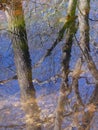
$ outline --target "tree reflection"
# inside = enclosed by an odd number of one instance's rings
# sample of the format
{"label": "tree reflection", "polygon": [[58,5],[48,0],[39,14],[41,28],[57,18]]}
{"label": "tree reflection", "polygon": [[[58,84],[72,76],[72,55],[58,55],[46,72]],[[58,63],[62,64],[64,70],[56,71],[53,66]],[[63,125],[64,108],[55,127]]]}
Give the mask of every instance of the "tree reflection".
{"label": "tree reflection", "polygon": [[[79,86],[78,81],[80,77],[82,71],[81,70],[82,64],[83,66],[84,60],[87,64],[88,68],[92,75],[95,79],[95,83],[97,87],[98,85],[97,83],[98,79],[98,71],[94,62],[90,54],[89,37],[89,19],[90,1],[88,0],[79,0],[78,3],[78,8],[79,12],[78,15],[79,21],[80,39],[79,43],[78,43],[77,43],[80,49],[82,54],[79,55],[81,56],[77,61],[74,70],[72,73],[72,81],[71,83],[67,82],[69,81],[69,64],[71,56],[71,50],[73,41],[73,37],[75,34],[74,29],[75,31],[75,25],[74,20],[73,18],[73,22],[69,23],[68,29],[66,32],[66,43],[63,48],[62,68],[62,81],[58,103],[56,113],[55,125],[54,130],[61,130],[62,122],[64,117],[64,112],[65,113],[70,110],[67,110],[66,112],[66,107],[69,103],[70,108],[72,109],[70,113],[69,111],[69,115],[72,115],[72,121],[73,123],[71,124],[73,128],[74,126],[79,130],[90,130],[90,126],[92,118],[93,118],[96,107],[95,103],[98,96],[97,97],[98,88],[96,88],[89,103],[88,104],[84,104],[82,101],[79,90]],[[71,0],[69,1],[68,14],[68,18],[69,20],[71,16],[74,17],[75,17],[75,13],[76,5],[77,1]],[[71,103],[73,102],[69,102],[68,96],[73,90],[74,92],[74,93],[76,101],[72,107],[71,108]],[[80,114],[82,117],[82,119],[79,118]],[[65,117],[67,118],[67,114],[65,114],[66,115]],[[77,39],[75,40],[78,42]],[[96,95],[96,99],[95,97]],[[69,85],[70,84],[72,85]],[[79,121],[80,120],[82,121]]]}
{"label": "tree reflection", "polygon": [[74,35],[76,31],[75,30],[75,12],[76,8],[77,0],[70,0],[69,3],[68,8],[67,15],[66,19],[68,20],[67,27],[68,25],[68,29],[66,33],[66,41],[62,49],[63,54],[62,59],[62,81],[60,89],[60,94],[58,102],[57,111],[56,109],[56,114],[55,125],[54,130],[61,130],[61,128],[62,122],[64,117],[63,117],[65,106],[66,105],[67,107],[68,101],[68,96],[70,93],[71,92],[69,82],[68,84],[69,80],[68,78],[69,72],[69,65],[71,56],[71,52],[73,40],[73,35]]}
{"label": "tree reflection", "polygon": [[[90,50],[91,46],[90,45],[90,32],[89,34],[90,27],[89,22],[90,0],[78,0],[60,1],[55,3],[56,8],[47,4],[48,0],[46,1],[40,0],[35,2],[33,1],[29,3],[26,0],[27,4],[26,6],[25,4],[27,16],[29,9],[31,15],[26,17],[30,17],[30,29],[31,27],[30,33],[30,41],[35,41],[31,48],[37,50],[32,54],[37,54],[38,51],[38,56],[34,62],[35,63],[34,67],[36,71],[35,72],[35,78],[33,80],[36,84],[40,86],[45,84],[45,89],[48,90],[50,89],[52,91],[50,82],[54,83],[53,86],[60,86],[60,95],[58,96],[58,92],[56,87],[54,88],[57,95],[56,99],[49,95],[45,95],[45,99],[40,101],[40,105],[42,109],[41,117],[43,121],[44,126],[48,129],[48,123],[51,130],[53,126],[55,130],[60,130],[64,128],[64,130],[71,130],[75,129],[82,130],[90,130],[95,112],[97,108],[98,102],[97,104],[98,96],[98,70],[94,60],[92,56],[94,56]],[[12,0],[7,3],[3,0],[1,0],[5,3],[1,3],[0,7],[6,14],[7,18],[13,46],[17,76],[16,75],[6,80],[0,81],[2,84],[14,79],[18,79],[21,91],[21,100],[22,108],[26,114],[25,118],[26,122],[26,130],[40,130],[41,128],[40,114],[40,110],[37,104],[35,89],[32,83],[32,74],[31,61],[29,53],[27,34],[25,26],[24,13],[23,15],[22,5],[19,0]],[[92,80],[94,77],[94,85],[95,89],[89,101],[83,97],[86,93],[88,99],[89,96],[86,90],[86,84],[88,88],[88,84],[86,82],[89,78],[90,74],[92,75]],[[65,3],[68,7],[67,12],[63,17],[66,16],[64,19],[64,23],[59,23],[60,20],[56,20],[57,24],[55,27],[56,22],[51,18],[55,19],[58,14],[57,19],[62,17],[58,15],[61,15],[60,10],[65,11],[66,9],[62,10],[61,7],[65,8]],[[53,51],[57,53],[53,53],[53,65],[55,62],[55,68],[54,65],[49,66],[50,61],[45,59],[51,55]],[[53,71],[50,75],[50,69],[47,68],[49,67],[57,71]],[[52,99],[56,100],[55,106],[52,101],[52,103],[50,103]],[[56,112],[53,116],[53,113],[53,112],[57,104]],[[62,61],[60,66],[60,59],[61,55],[62,55]],[[58,54],[61,50],[62,47],[62,53],[63,54]],[[55,29],[57,35],[52,35],[55,33]],[[43,101],[48,102],[45,105]],[[46,85],[50,88],[46,89]],[[64,39],[63,40],[64,34],[66,34]],[[82,91],[84,95],[81,96]],[[83,85],[82,89],[79,88]],[[75,48],[76,52],[73,52]],[[39,57],[39,51],[41,55]],[[60,68],[61,67],[62,72],[60,71]],[[35,9],[35,11],[33,7],[37,8]],[[59,60],[57,59],[59,55]],[[58,102],[56,103],[58,97]],[[49,112],[51,114],[48,116]],[[33,38],[31,35],[34,35]],[[46,74],[49,74],[47,77]],[[34,20],[33,22],[32,17]]]}
{"label": "tree reflection", "polygon": [[26,121],[26,129],[29,130],[39,130],[41,129],[40,118],[40,112],[39,108],[37,104],[36,97],[35,89],[32,83],[32,74],[31,61],[30,57],[29,52],[27,41],[27,36],[25,24],[24,16],[22,8],[22,4],[20,0],[12,0],[6,3],[2,3],[1,5],[1,8],[4,10],[7,17],[8,23],[9,28],[11,32],[11,36],[14,53],[14,57],[15,61],[16,69],[18,80],[20,86],[21,94],[21,101],[22,107],[26,115],[25,117]]}

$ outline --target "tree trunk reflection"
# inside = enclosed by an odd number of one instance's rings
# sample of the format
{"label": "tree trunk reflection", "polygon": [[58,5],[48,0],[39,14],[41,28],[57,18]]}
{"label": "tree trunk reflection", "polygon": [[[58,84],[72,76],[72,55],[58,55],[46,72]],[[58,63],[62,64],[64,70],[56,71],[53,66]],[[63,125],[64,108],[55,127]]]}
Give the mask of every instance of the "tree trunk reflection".
{"label": "tree trunk reflection", "polygon": [[84,58],[87,63],[88,68],[95,80],[96,87],[94,92],[87,106],[87,108],[91,108],[86,110],[88,111],[84,111],[84,113],[82,117],[82,124],[79,128],[79,130],[90,130],[91,121],[92,121],[94,115],[96,104],[97,106],[96,102],[98,99],[98,95],[97,97],[98,93],[97,94],[98,90],[98,71],[96,66],[91,56],[90,55],[89,39],[89,18],[90,4],[90,0],[79,0],[79,15],[78,13],[79,21],[80,37],[80,45],[82,49]]}
{"label": "tree trunk reflection", "polygon": [[26,121],[26,130],[39,130],[41,129],[40,120],[40,112],[39,108],[37,104],[34,86],[33,87],[32,80],[32,74],[31,61],[29,53],[29,51],[27,43],[27,37],[25,25],[24,16],[22,8],[22,4],[20,0],[13,0],[8,3],[6,3],[5,12],[7,17],[9,28],[11,32],[12,45],[13,45],[14,56],[16,68],[18,78],[19,86],[20,84],[21,95],[21,99],[22,107],[26,115],[25,117]]}
{"label": "tree trunk reflection", "polygon": [[76,31],[75,26],[75,12],[76,8],[77,0],[70,0],[69,3],[67,13],[68,20],[71,20],[69,24],[68,22],[68,29],[66,33],[66,41],[62,49],[63,56],[62,57],[62,81],[60,89],[60,95],[58,101],[58,103],[56,111],[56,116],[54,130],[61,130],[61,127],[64,116],[63,116],[65,109],[65,103],[67,106],[68,102],[67,104],[68,100],[67,100],[69,93],[70,95],[70,88],[68,82],[69,68],[69,64],[71,55],[71,51],[73,39],[73,35],[74,35]]}

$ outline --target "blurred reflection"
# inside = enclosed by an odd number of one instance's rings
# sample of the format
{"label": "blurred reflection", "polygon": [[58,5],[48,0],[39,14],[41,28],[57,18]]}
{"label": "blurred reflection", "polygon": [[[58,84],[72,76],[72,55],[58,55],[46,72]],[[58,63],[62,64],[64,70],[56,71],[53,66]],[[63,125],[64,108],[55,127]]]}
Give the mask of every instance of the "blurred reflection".
{"label": "blurred reflection", "polygon": [[40,118],[40,111],[36,101],[35,91],[34,87],[32,83],[32,72],[31,61],[30,57],[29,52],[27,41],[27,36],[25,24],[24,16],[22,8],[22,4],[20,0],[14,0],[4,3],[0,4],[2,5],[2,10],[4,10],[6,14],[7,17],[10,34],[12,41],[13,49],[14,53],[14,57],[16,68],[17,75],[19,84],[20,85],[21,95],[21,99],[22,109],[24,110],[26,117],[25,115],[26,123],[26,130],[39,130],[41,129]]}

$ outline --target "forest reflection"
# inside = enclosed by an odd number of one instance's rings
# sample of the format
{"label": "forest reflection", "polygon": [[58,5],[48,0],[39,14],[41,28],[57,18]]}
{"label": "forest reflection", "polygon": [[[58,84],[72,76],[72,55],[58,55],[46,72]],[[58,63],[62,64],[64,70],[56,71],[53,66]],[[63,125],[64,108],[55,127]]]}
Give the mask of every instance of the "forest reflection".
{"label": "forest reflection", "polygon": [[[94,5],[96,5],[97,1],[93,2],[89,0],[85,0],[53,1],[44,0],[34,1],[26,0],[28,1],[12,0],[2,0],[0,3],[1,16],[1,21],[5,21],[5,23],[0,25],[0,42],[1,46],[0,51],[0,57],[2,62],[0,62],[0,105],[1,103],[0,112],[0,130],[6,129],[9,130],[72,130],[97,130],[97,118],[98,82],[98,74],[97,45],[97,16],[97,14],[95,18],[96,10],[94,13]],[[94,34],[92,33],[94,28],[95,28]],[[94,27],[92,21],[95,23]]]}

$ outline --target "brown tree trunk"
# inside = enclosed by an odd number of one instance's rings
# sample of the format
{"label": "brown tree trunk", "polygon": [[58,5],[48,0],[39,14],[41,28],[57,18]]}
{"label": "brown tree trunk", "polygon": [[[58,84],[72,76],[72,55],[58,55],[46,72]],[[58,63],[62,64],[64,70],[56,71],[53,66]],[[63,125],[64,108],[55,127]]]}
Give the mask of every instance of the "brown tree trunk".
{"label": "brown tree trunk", "polygon": [[70,92],[70,89],[68,83],[69,66],[69,65],[71,54],[72,43],[74,32],[75,34],[75,12],[76,8],[77,0],[69,0],[69,2],[67,14],[67,18],[71,20],[68,24],[69,24],[68,27],[68,29],[66,33],[66,41],[62,49],[63,54],[61,55],[63,55],[62,60],[62,81],[60,89],[60,93],[58,101],[58,104],[56,110],[56,114],[55,123],[54,130],[61,130],[62,120],[63,122],[63,116],[65,104],[67,104],[67,97]]}
{"label": "brown tree trunk", "polygon": [[79,7],[78,5],[79,11],[79,16],[78,14],[79,22],[80,36],[80,45],[83,52],[84,58],[87,63],[88,67],[88,68],[90,71],[92,75],[95,79],[95,82],[98,83],[98,71],[94,62],[91,56],[90,55],[89,39],[89,16],[90,4],[90,0],[79,0]]}
{"label": "brown tree trunk", "polygon": [[[98,93],[98,71],[94,62],[91,56],[90,57],[89,41],[89,16],[90,4],[90,0],[79,0],[79,7],[78,5],[79,13],[78,17],[79,19],[80,38],[80,44],[83,54],[84,58],[87,63],[88,68],[95,80],[95,85],[96,83],[97,88],[96,88],[92,98],[91,97],[90,103],[93,102],[95,104],[94,98],[95,96],[98,101],[98,96],[96,96]],[[95,111],[86,111],[88,112],[84,112],[82,120],[82,124],[79,129],[80,130],[90,130],[90,124],[93,117]]]}
{"label": "brown tree trunk", "polygon": [[79,85],[78,81],[82,71],[81,69],[82,67],[82,61],[83,63],[82,58],[79,58],[76,63],[75,67],[72,74],[72,89],[74,90],[76,99],[77,99],[77,104],[78,106],[82,106],[85,104],[83,104],[79,91],[79,87],[78,89]]}
{"label": "brown tree trunk", "polygon": [[12,42],[14,54],[15,63],[16,67],[17,77],[18,75],[18,80],[20,87],[21,93],[21,97],[22,107],[26,115],[26,126],[27,124],[26,130],[40,130],[41,128],[41,126],[39,124],[40,119],[39,118],[40,111],[39,110],[36,100],[35,90],[33,85],[32,82],[32,74],[31,61],[29,53],[29,51],[27,43],[27,37],[25,25],[24,16],[22,8],[22,4],[20,0],[11,0],[9,4],[8,2],[5,8],[5,11],[7,18],[9,26],[10,31],[12,32],[11,35]]}

